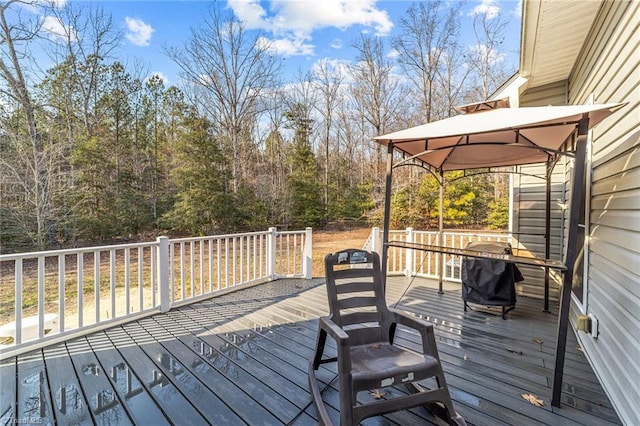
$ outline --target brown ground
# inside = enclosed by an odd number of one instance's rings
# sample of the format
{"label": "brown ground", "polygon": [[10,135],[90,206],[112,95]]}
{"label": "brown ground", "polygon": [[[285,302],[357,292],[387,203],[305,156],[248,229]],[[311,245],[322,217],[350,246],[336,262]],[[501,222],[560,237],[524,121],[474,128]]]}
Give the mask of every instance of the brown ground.
{"label": "brown ground", "polygon": [[313,230],[313,264],[312,273],[313,277],[324,277],[324,257],[328,254],[337,251],[349,248],[354,248],[361,249],[369,237],[372,228],[358,228],[360,229],[333,231]]}

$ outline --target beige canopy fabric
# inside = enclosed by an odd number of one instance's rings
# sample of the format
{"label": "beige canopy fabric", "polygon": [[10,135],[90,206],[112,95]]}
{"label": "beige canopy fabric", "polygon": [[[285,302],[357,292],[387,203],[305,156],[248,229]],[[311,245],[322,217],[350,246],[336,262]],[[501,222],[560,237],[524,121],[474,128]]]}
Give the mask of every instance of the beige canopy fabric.
{"label": "beige canopy fabric", "polygon": [[612,103],[611,104],[529,107],[486,109],[460,115],[376,137],[375,141],[383,145],[393,144],[395,149],[419,160],[440,171],[460,170],[508,166],[545,162],[555,153],[562,150],[569,137],[576,129],[581,118],[587,113],[590,127],[594,126],[624,104]]}

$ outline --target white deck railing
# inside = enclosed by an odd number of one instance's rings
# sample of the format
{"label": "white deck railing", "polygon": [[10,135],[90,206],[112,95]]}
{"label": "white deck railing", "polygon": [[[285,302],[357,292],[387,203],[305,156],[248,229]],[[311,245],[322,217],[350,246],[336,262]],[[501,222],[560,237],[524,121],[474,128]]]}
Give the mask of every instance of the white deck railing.
{"label": "white deck railing", "polygon": [[175,239],[160,237],[154,242],[0,255],[0,291],[3,299],[0,305],[0,360],[40,345],[84,334],[138,317],[166,311],[172,308],[245,286],[280,278],[311,278],[312,230],[280,232],[272,228],[265,232],[260,232]]}
{"label": "white deck railing", "polygon": [[[461,282],[460,275],[461,256],[444,254],[405,248],[389,247],[387,266],[387,274],[394,275],[416,276],[430,278],[438,278],[442,267],[443,269],[443,280]],[[483,233],[443,231],[443,242],[439,242],[438,231],[417,231],[410,227],[405,230],[389,230],[389,240],[416,243],[426,245],[432,245],[463,249],[471,242],[484,241],[491,241],[511,243],[512,239],[510,235],[497,233]],[[382,254],[382,232],[380,228],[374,227],[365,245],[364,249]]]}

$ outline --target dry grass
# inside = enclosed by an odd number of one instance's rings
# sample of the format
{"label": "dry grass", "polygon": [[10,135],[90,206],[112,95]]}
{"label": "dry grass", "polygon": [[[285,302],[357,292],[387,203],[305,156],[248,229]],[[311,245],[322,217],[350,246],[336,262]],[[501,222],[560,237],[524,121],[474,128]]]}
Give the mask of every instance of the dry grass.
{"label": "dry grass", "polygon": [[371,232],[371,228],[360,228],[346,231],[324,231],[322,230],[313,232],[313,264],[312,273],[313,277],[324,277],[324,257],[330,253],[349,248],[362,248],[364,244],[367,240]]}

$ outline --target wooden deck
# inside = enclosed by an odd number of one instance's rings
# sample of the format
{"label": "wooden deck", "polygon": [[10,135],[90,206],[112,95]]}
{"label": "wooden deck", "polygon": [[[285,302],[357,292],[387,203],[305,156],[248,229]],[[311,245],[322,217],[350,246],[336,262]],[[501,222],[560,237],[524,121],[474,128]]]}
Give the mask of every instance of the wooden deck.
{"label": "wooden deck", "polygon": [[[322,280],[282,280],[261,285],[99,332],[3,361],[0,370],[0,425],[18,423],[65,424],[204,424],[297,425],[317,423],[308,391],[307,366],[314,349],[318,316],[326,314],[326,297]],[[568,345],[562,409],[549,406],[557,314],[541,313],[541,301],[521,297],[505,321],[497,314],[476,311],[464,313],[459,288],[454,288],[439,296],[432,282],[393,277],[388,284],[389,303],[434,322],[439,350],[456,408],[471,425],[601,425],[621,423],[571,334]],[[363,424],[443,424],[421,408],[366,420]],[[324,395],[332,415],[337,419],[338,396],[335,369],[322,367],[318,377],[329,385]],[[399,331],[398,343],[417,348],[419,336]],[[540,408],[522,399],[521,394],[533,394],[545,402]]]}

